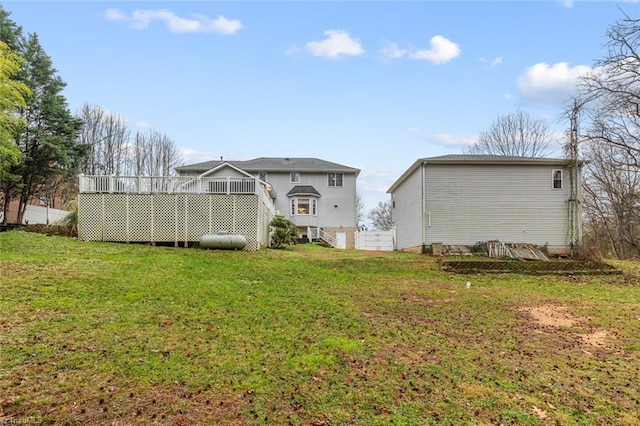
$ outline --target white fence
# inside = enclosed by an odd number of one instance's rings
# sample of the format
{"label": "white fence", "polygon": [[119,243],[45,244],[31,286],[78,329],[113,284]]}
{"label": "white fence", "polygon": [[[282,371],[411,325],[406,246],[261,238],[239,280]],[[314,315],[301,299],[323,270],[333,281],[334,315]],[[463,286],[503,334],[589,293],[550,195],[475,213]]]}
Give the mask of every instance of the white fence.
{"label": "white fence", "polygon": [[395,228],[394,230],[384,231],[357,231],[355,237],[355,248],[361,250],[384,251],[393,251],[395,248]]}
{"label": "white fence", "polygon": [[[70,212],[66,210],[55,209],[41,206],[27,205],[23,217],[23,223],[36,224],[52,224],[65,218]],[[0,223],[3,218],[3,212],[0,212]]]}

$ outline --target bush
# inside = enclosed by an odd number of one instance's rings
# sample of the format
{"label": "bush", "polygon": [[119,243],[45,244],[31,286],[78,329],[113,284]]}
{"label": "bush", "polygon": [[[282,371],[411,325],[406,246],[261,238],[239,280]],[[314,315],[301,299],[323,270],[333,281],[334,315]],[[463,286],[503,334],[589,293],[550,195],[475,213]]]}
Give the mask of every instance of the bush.
{"label": "bush", "polygon": [[270,224],[272,231],[271,242],[272,248],[281,248],[286,245],[295,244],[298,234],[298,230],[295,224],[280,215],[276,215],[272,220]]}
{"label": "bush", "polygon": [[63,227],[68,228],[71,236],[77,236],[78,226],[78,203],[77,199],[71,200],[68,204],[68,208],[70,212],[59,222],[59,225]]}

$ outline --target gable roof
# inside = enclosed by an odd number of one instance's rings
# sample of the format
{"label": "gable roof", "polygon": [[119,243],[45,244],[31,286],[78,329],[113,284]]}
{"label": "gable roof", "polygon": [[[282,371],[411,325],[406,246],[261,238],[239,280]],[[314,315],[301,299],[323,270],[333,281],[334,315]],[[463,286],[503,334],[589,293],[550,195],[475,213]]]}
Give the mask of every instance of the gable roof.
{"label": "gable roof", "polygon": [[202,173],[201,177],[203,177],[211,173],[213,173],[217,171],[226,167],[230,168],[248,177],[251,177],[251,175],[245,171],[230,163],[225,161],[224,161],[222,162],[221,162],[216,166]]}
{"label": "gable roof", "polygon": [[[487,155],[453,154],[422,158],[415,161],[391,186],[386,193],[391,193],[395,191],[400,184],[414,172],[419,167],[431,164],[470,165],[533,165],[540,166],[544,165],[549,166],[565,167],[572,164],[574,160],[552,158]],[[578,165],[581,166],[586,162],[583,160],[578,160]]]}
{"label": "gable roof", "polygon": [[181,166],[174,168],[178,172],[198,172],[202,173],[217,167],[223,163],[227,163],[245,171],[254,173],[259,172],[328,172],[351,173],[359,174],[359,169],[315,158],[264,157],[260,157],[254,159],[242,161],[210,161]]}

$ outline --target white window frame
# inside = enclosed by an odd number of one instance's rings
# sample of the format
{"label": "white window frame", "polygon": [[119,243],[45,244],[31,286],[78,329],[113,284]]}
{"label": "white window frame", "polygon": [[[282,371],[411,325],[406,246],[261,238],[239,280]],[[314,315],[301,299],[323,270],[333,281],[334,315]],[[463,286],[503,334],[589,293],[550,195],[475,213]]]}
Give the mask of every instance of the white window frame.
{"label": "white window frame", "polygon": [[291,172],[290,175],[290,183],[300,183],[300,173],[298,172]]}
{"label": "white window frame", "polygon": [[[344,173],[328,173],[328,186],[331,187],[343,187],[344,185]],[[339,183],[338,180],[338,176],[340,176]]]}
{"label": "white window frame", "polygon": [[[553,169],[552,172],[552,189],[557,190],[561,190],[563,185],[563,170],[561,169]],[[556,176],[558,172],[559,174],[559,179],[556,179]],[[556,186],[557,181],[559,184],[559,186]]]}
{"label": "white window frame", "polygon": [[[312,197],[302,197],[298,198],[291,198],[290,212],[292,216],[317,216],[317,199]],[[308,213],[300,213],[300,208],[301,204],[302,206],[307,205],[308,207]],[[300,201],[305,201],[304,203],[300,203]]]}

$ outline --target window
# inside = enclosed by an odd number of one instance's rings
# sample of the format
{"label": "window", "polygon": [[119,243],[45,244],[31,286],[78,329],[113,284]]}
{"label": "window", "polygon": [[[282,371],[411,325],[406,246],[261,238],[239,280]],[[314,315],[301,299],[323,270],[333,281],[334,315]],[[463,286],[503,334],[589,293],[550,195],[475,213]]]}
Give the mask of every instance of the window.
{"label": "window", "polygon": [[343,173],[329,173],[328,176],[328,186],[331,187],[342,187],[343,185]]}
{"label": "window", "polygon": [[297,214],[300,215],[306,215],[310,214],[310,208],[309,210],[310,204],[309,199],[298,199],[297,202]]}
{"label": "window", "polygon": [[553,170],[552,175],[553,185],[553,189],[562,189],[562,170]]}
{"label": "window", "polygon": [[267,173],[265,172],[259,172],[257,175],[258,179],[262,180],[263,181],[267,181]]}
{"label": "window", "polygon": [[291,199],[291,215],[310,215],[317,216],[317,199],[301,198],[298,199]]}
{"label": "window", "polygon": [[300,181],[300,173],[298,172],[291,172],[290,175],[290,182],[293,183],[299,183]]}

